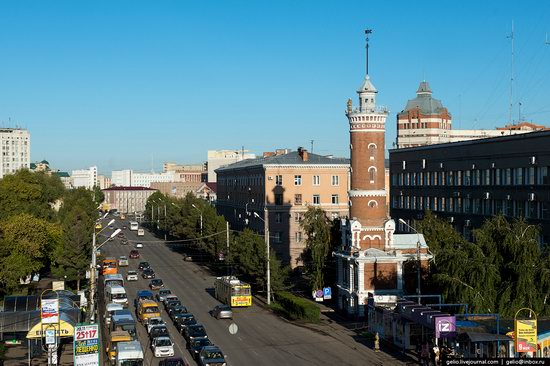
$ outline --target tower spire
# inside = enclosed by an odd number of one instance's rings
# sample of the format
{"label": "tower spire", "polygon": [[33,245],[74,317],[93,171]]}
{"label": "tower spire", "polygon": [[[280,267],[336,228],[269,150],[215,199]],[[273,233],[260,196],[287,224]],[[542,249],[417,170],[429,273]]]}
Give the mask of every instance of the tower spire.
{"label": "tower spire", "polygon": [[366,75],[369,75],[369,35],[372,34],[372,29],[367,29],[365,30],[366,40]]}

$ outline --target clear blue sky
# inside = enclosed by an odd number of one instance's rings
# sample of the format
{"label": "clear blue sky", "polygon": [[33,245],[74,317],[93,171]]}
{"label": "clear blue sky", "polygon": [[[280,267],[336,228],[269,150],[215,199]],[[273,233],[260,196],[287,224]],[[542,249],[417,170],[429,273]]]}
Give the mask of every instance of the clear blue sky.
{"label": "clear blue sky", "polygon": [[0,120],[3,126],[21,126],[30,129],[32,161],[47,159],[55,167],[68,170],[97,165],[103,174],[115,169],[150,170],[152,155],[158,171],[163,161],[190,163],[205,161],[208,149],[249,149],[256,153],[281,148],[310,147],[310,140],[314,140],[314,152],[348,157],[348,123],[343,111],[349,96],[356,102],[356,91],[364,76],[364,28],[372,28],[370,75],[379,92],[378,102],[391,110],[387,126],[387,148],[395,139],[396,113],[402,110],[423,78],[430,82],[434,95],[452,112],[455,128],[493,128],[507,123],[510,76],[510,27],[514,19],[516,31],[516,73],[514,119],[518,119],[518,102],[522,101],[522,113],[533,122],[550,125],[550,45],[545,45],[545,33],[550,31],[550,3],[541,1],[399,1],[385,2],[359,1],[43,1],[16,0],[0,3]]}

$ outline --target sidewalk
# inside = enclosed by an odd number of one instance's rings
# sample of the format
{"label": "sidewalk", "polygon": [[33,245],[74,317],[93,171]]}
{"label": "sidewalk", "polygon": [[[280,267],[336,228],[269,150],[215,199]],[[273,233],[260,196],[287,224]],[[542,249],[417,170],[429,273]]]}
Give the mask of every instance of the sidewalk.
{"label": "sidewalk", "polygon": [[[281,317],[284,320],[290,323],[331,337],[353,348],[358,349],[362,346],[368,353],[369,361],[379,365],[418,365],[419,361],[414,355],[395,349],[393,345],[381,341],[380,348],[380,352],[374,352],[374,341],[368,339],[361,334],[367,330],[367,326],[365,322],[350,321],[337,313],[331,308],[319,303],[314,303],[321,309],[320,322],[316,324],[296,321],[291,321]],[[266,298],[255,294],[256,304],[267,308]]]}

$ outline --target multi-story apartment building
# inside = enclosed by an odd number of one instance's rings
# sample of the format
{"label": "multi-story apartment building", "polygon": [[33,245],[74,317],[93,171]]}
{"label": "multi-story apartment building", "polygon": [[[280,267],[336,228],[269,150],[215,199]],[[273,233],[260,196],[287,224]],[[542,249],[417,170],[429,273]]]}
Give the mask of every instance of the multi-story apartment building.
{"label": "multi-story apartment building", "polygon": [[97,182],[99,188],[102,189],[108,188],[111,187],[111,178],[108,177],[103,175],[98,175]]}
{"label": "multi-story apartment building", "polygon": [[89,168],[81,170],[73,170],[71,174],[71,183],[73,188],[77,188],[82,187],[89,189],[93,189],[94,187],[98,185],[97,179],[98,175],[97,170],[98,172],[97,166],[93,166]]}
{"label": "multi-story apartment building", "polygon": [[255,213],[267,221],[272,247],[277,253],[280,259],[294,267],[299,264],[298,259],[305,246],[305,237],[300,225],[303,216],[309,206],[317,206],[326,211],[328,216],[334,218],[348,216],[347,193],[348,188],[349,160],[342,158],[333,158],[309,153],[306,149],[299,148],[298,150],[284,154],[267,154],[262,158],[245,160],[217,169],[217,210],[229,222],[232,229],[242,230],[247,227],[259,232],[264,232],[265,228],[264,222],[256,217]]}
{"label": "multi-story apartment building", "polygon": [[132,170],[126,169],[127,170],[112,171],[111,179],[111,183],[113,186],[122,187],[128,187],[132,186]]}
{"label": "multi-story apartment building", "polygon": [[0,128],[0,143],[2,147],[2,164],[0,164],[0,179],[6,175],[15,173],[17,170],[30,167],[30,134],[27,129],[15,128]]}
{"label": "multi-story apartment building", "polygon": [[147,200],[156,190],[144,187],[110,187],[102,190],[105,196],[104,204],[103,206],[109,209],[115,209],[122,213],[144,213]]}
{"label": "multi-story apartment building", "polygon": [[475,130],[452,130],[452,116],[439,100],[432,97],[432,92],[427,81],[422,81],[418,89],[416,98],[408,101],[404,110],[397,114],[397,148],[401,148],[421,146],[443,143],[455,142],[514,134],[520,134],[545,129],[545,127],[527,122],[522,122],[517,124],[513,124],[491,130],[473,129]]}
{"label": "multi-story apartment building", "polygon": [[207,159],[208,175],[207,182],[216,182],[217,179],[215,171],[219,168],[224,166],[248,159],[253,159],[256,157],[255,154],[249,153],[249,150],[209,150]]}
{"label": "multi-story apartment building", "polygon": [[486,219],[500,213],[509,218],[523,217],[530,223],[538,225],[542,231],[541,242],[550,243],[550,130],[525,134],[498,137],[486,139],[403,149],[390,150],[391,196],[391,212],[393,216],[409,221],[422,219],[424,212],[429,209],[449,222],[468,239],[472,239],[471,234],[473,229],[481,226]]}
{"label": "multi-story apartment building", "polygon": [[132,172],[131,186],[136,187],[150,187],[152,182],[174,182],[174,172],[158,173],[140,173]]}

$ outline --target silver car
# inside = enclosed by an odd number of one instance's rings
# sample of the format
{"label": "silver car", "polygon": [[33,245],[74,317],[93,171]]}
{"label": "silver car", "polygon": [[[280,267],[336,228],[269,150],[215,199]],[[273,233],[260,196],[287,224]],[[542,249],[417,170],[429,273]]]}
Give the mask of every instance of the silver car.
{"label": "silver car", "polygon": [[233,315],[231,307],[227,305],[223,304],[224,305],[216,305],[211,311],[211,315],[218,319],[232,319]]}

